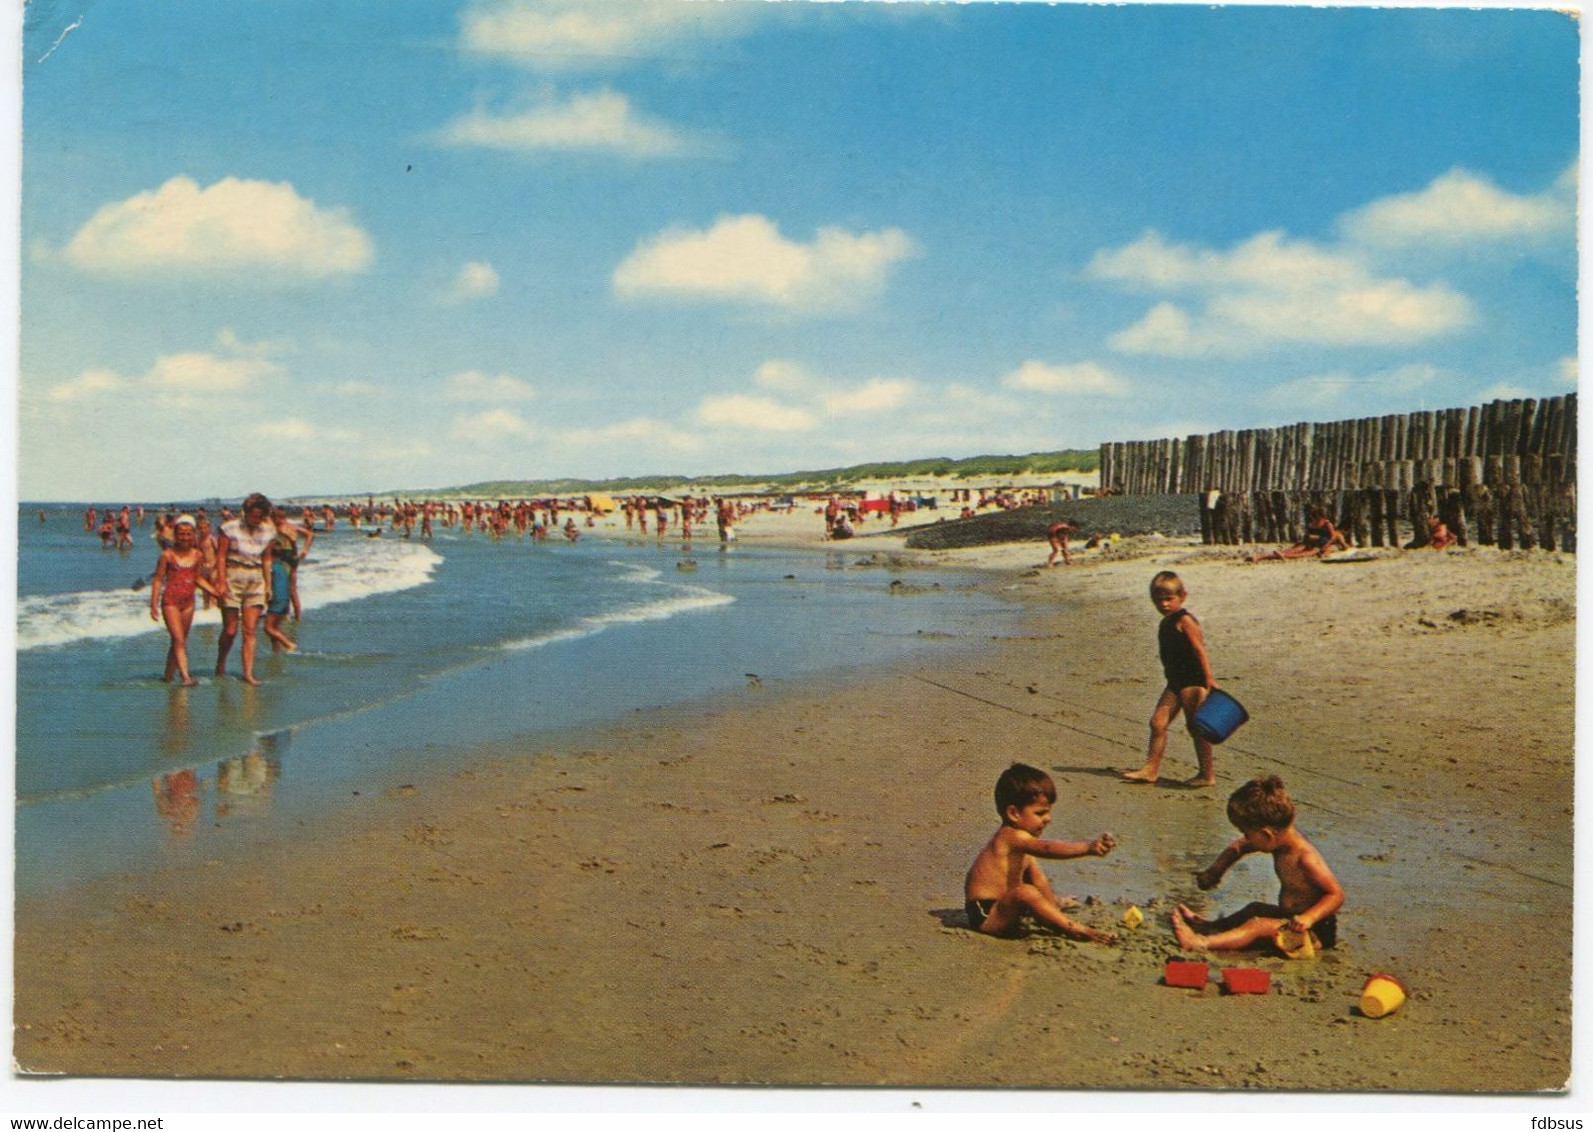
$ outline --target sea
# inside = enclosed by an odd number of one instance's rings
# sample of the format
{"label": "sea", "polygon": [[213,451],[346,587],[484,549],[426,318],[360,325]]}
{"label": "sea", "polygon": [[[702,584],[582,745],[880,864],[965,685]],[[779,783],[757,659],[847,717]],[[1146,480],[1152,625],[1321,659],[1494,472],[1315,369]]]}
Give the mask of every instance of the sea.
{"label": "sea", "polygon": [[261,635],[254,688],[242,683],[237,645],[226,678],[214,677],[218,611],[198,611],[189,645],[196,688],[161,681],[168,637],[150,617],[148,581],[157,557],[150,516],[129,550],[106,549],[83,526],[81,506],[23,503],[18,518],[16,657],[16,892],[45,893],[112,874],[224,858],[308,820],[338,817],[355,794],[388,790],[427,774],[461,769],[484,749],[534,744],[538,737],[817,674],[842,676],[901,658],[1017,632],[1020,612],[964,571],[900,565],[888,545],[863,537],[841,549],[792,550],[628,534],[621,528],[540,542],[439,528],[431,541],[354,530],[345,521],[318,536],[298,578],[303,617],[288,627],[300,650],[276,655]]}

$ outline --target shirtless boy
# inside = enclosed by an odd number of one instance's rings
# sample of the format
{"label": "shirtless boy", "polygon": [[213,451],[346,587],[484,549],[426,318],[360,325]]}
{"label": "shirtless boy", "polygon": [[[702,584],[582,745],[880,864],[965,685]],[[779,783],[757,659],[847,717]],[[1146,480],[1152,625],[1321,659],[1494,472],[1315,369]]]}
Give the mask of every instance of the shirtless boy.
{"label": "shirtless boy", "polygon": [[1221,919],[1208,920],[1181,903],[1172,914],[1173,929],[1181,947],[1190,950],[1243,950],[1272,940],[1281,929],[1310,936],[1317,949],[1333,947],[1337,936],[1336,912],[1344,902],[1344,891],[1318,851],[1294,826],[1295,807],[1278,775],[1252,778],[1230,796],[1227,816],[1243,836],[1226,847],[1209,868],[1195,874],[1197,886],[1204,891],[1215,887],[1229,868],[1242,857],[1253,852],[1271,852],[1280,887],[1277,904],[1253,903]]}
{"label": "shirtless boy", "polygon": [[1050,546],[1050,553],[1045,566],[1053,566],[1060,555],[1065,565],[1071,565],[1071,557],[1069,551],[1068,535],[1078,530],[1077,526],[1065,520],[1052,523],[1048,530],[1048,539]]}
{"label": "shirtless boy", "polygon": [[1001,775],[995,787],[995,806],[1003,822],[974,860],[965,878],[965,901],[971,928],[992,935],[1009,935],[1026,913],[1069,937],[1104,943],[1115,942],[1115,936],[1074,921],[1063,909],[1078,907],[1076,899],[1057,897],[1036,858],[1060,860],[1089,856],[1105,856],[1117,843],[1112,834],[1104,833],[1092,841],[1044,840],[1040,836],[1050,820],[1057,793],[1052,779],[1039,769],[1016,762]]}

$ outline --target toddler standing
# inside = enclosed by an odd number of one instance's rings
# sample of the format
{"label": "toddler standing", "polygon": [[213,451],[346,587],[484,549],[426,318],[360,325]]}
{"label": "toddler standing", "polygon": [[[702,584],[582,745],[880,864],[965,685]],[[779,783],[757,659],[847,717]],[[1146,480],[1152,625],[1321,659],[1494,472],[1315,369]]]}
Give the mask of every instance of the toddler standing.
{"label": "toddler standing", "polygon": [[[1152,784],[1157,781],[1166,748],[1168,728],[1181,710],[1189,722],[1216,684],[1200,623],[1185,606],[1188,594],[1178,574],[1164,570],[1153,577],[1150,586],[1151,601],[1163,616],[1158,631],[1159,652],[1166,682],[1150,720],[1150,737],[1146,764],[1137,770],[1124,772],[1122,777],[1129,782]],[[1199,787],[1215,786],[1213,744],[1191,730],[1200,772],[1186,784]]]}

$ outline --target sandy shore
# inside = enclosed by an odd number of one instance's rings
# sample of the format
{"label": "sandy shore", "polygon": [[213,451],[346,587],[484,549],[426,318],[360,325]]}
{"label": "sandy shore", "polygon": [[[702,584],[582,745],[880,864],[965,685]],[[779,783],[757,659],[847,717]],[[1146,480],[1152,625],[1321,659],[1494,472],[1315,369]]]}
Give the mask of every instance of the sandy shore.
{"label": "sandy shore", "polygon": [[[118,879],[17,908],[15,1059],[25,1071],[94,1075],[1159,1089],[1498,1091],[1561,1089],[1570,1074],[1574,560],[1550,554],[1409,553],[1361,563],[1243,566],[1232,552],[1141,539],[1067,569],[1038,570],[1043,544],[918,556],[989,567],[991,585],[1031,606],[1026,632],[858,680],[775,683],[520,750],[488,752],[453,774],[349,805],[242,862]],[[1251,859],[1204,897],[1189,878],[1231,838],[1221,801],[1240,780],[1279,772],[1301,804],[1299,821],[1348,888],[1339,949],[1312,963],[1244,959],[1273,972],[1274,994],[1236,998],[1160,986],[1162,962],[1179,954],[1165,917],[1175,899],[1227,910],[1275,894],[1268,862]],[[1050,865],[1057,889],[1087,899],[1082,919],[1109,927],[1135,902],[1150,918],[1112,948],[1037,933],[1015,941],[976,936],[963,926],[961,875],[996,823],[989,788],[1013,758],[1047,767],[1060,787],[1054,836],[1118,835],[1111,858]],[[1123,785],[1113,768],[1139,765],[1146,717],[1160,687],[1147,579],[1164,566],[1184,575],[1224,684],[1254,717],[1219,753],[1217,791]],[[1374,1022],[1354,1009],[1363,980],[1376,970],[1397,974],[1413,991],[1404,1010]],[[752,518],[740,536],[817,546],[818,517]],[[1172,737],[1166,782],[1193,768],[1182,730]],[[893,551],[899,539],[862,538],[847,552]]]}

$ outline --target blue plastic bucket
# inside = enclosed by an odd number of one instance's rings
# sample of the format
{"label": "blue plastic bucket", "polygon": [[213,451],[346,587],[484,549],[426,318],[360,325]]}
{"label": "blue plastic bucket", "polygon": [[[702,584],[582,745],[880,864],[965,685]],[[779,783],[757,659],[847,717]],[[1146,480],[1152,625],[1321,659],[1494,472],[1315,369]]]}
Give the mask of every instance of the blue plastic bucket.
{"label": "blue plastic bucket", "polygon": [[1220,744],[1232,735],[1249,717],[1244,707],[1232,696],[1221,689],[1212,689],[1189,723],[1190,730],[1200,737],[1214,744]]}

